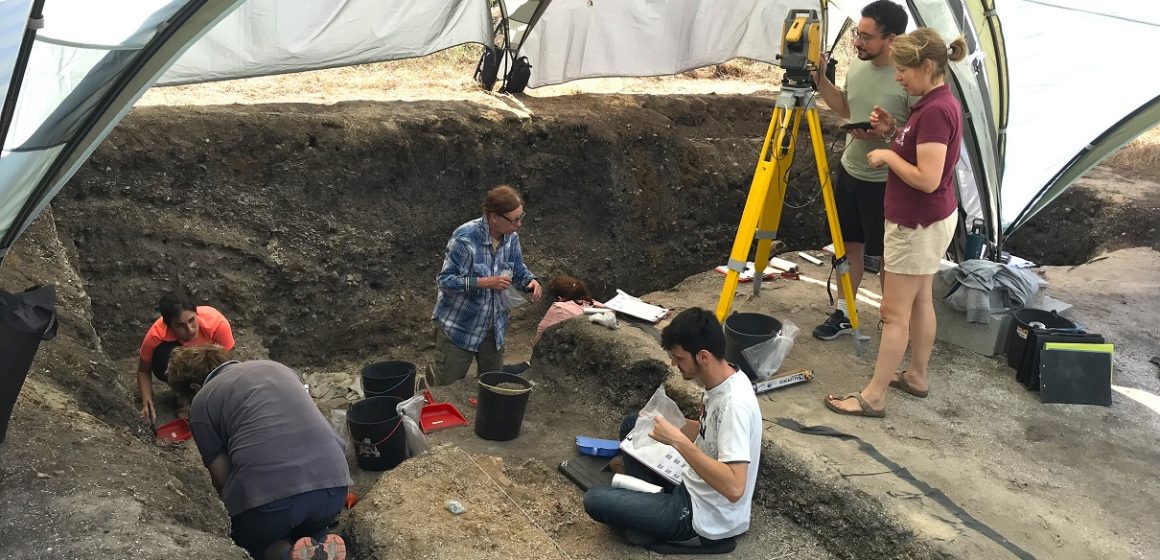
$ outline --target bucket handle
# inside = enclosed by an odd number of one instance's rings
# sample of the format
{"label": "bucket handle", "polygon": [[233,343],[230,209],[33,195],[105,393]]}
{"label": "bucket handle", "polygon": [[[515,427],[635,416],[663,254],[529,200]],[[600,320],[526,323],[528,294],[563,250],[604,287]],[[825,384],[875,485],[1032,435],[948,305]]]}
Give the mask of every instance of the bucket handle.
{"label": "bucket handle", "polygon": [[[385,393],[389,393],[393,391],[402,385],[406,380],[408,376],[403,376],[396,384],[390,388],[382,392]],[[410,375],[413,376],[417,376],[417,371],[412,371]]]}
{"label": "bucket handle", "polygon": [[[401,416],[404,416],[400,414],[400,418],[395,427],[390,433],[381,440],[370,445],[376,447],[383,443],[392,437],[403,423]],[[358,443],[356,441],[356,446]]]}
{"label": "bucket handle", "polygon": [[486,388],[492,392],[501,395],[514,396],[532,392],[533,387],[529,387],[517,390],[513,389],[506,389],[484,383],[480,380],[479,385]]}

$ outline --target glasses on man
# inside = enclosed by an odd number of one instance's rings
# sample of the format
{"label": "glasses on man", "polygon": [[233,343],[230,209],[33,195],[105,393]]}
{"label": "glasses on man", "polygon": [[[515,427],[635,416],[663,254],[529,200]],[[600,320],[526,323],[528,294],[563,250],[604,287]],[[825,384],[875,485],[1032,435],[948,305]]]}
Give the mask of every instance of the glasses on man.
{"label": "glasses on man", "polygon": [[860,40],[865,43],[884,36],[881,34],[871,34],[862,32],[856,28],[852,28],[851,33],[852,39],[856,41]]}
{"label": "glasses on man", "polygon": [[512,218],[502,214],[497,214],[502,218],[508,222],[512,225],[521,225],[523,221],[527,214],[523,213],[518,216],[514,218]]}

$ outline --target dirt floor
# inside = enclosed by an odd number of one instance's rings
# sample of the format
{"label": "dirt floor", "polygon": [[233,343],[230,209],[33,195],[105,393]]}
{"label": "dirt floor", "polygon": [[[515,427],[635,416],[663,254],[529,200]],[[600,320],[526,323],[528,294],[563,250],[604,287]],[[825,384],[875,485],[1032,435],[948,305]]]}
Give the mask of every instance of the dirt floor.
{"label": "dirt floor", "polygon": [[[1160,410],[1153,400],[1128,398],[1133,389],[1155,398],[1160,392],[1156,366],[1148,362],[1160,336],[1146,318],[1160,303],[1160,252],[1139,248],[1112,252],[1092,263],[1075,267],[1043,267],[1053,296],[1077,304],[1069,315],[1116,344],[1113,407],[1046,405],[1018,384],[1003,357],[985,358],[944,341],[937,342],[932,363],[932,394],[924,400],[892,392],[886,420],[848,418],[829,413],[822,405],[823,396],[861,389],[872,371],[878,342],[877,311],[868,305],[861,310],[869,340],[865,357],[856,357],[850,338],[825,343],[807,336],[799,336],[784,368],[809,368],[817,374],[813,382],[769,394],[761,403],[768,428],[766,434],[794,464],[804,464],[815,481],[840,480],[853,503],[864,500],[883,505],[891,518],[940,551],[956,557],[1005,558],[1016,552],[999,544],[1004,540],[1036,558],[1157,558],[1160,529],[1155,512],[1160,491],[1156,475],[1160,457]],[[757,298],[739,297],[735,310],[760,312],[809,326],[825,313],[824,288],[800,281],[780,281]],[[674,289],[650,295],[649,301],[664,306],[714,305],[720,293],[720,277],[708,272],[688,279]],[[806,426],[826,426],[857,437],[877,449],[886,462],[848,440],[800,433],[777,424],[786,418]],[[802,525],[833,528],[828,513],[813,505],[780,509]],[[826,531],[816,531],[838,547],[864,546]],[[937,491],[958,505],[958,509],[937,502]],[[918,486],[900,475],[902,469],[929,487]],[[1130,269],[1135,281],[1117,281]],[[778,473],[763,461],[769,477]],[[851,557],[871,557],[854,549]],[[972,526],[965,513],[982,524]]]}
{"label": "dirt floor", "polygon": [[[515,99],[478,95],[471,101],[396,101],[136,108],[104,143],[0,267],[0,287],[13,291],[49,281],[58,284],[62,333],[42,346],[0,450],[0,558],[244,558],[228,539],[228,521],[191,446],[159,446],[136,416],[133,356],[160,293],[182,284],[227,314],[237,333],[240,357],[280,359],[308,375],[353,381],[363,363],[392,358],[424,363],[431,353],[432,282],[449,231],[475,215],[483,188],[510,181],[526,194],[529,219],[521,234],[529,267],[546,277],[563,271],[588,280],[603,299],[619,288],[671,307],[715,304],[720,278],[704,272],[725,260],[772,106],[771,96],[695,93],[679,95],[589,94]],[[820,372],[814,383],[782,392],[767,404],[766,419],[789,417],[858,434],[1036,557],[1147,558],[1156,545],[1156,415],[1120,394],[1111,410],[1043,406],[1014,386],[1002,364],[939,344],[935,358],[948,364],[947,391],[922,402],[894,398],[887,422],[849,421],[820,413],[820,394],[855,388],[871,359],[850,357],[848,341],[822,345],[803,335],[790,361]],[[356,470],[356,490],[365,500],[341,521],[358,557],[644,558],[582,515],[579,491],[554,471],[579,433],[612,438],[620,415],[640,405],[669,372],[649,335],[629,325],[616,332],[588,325],[567,325],[536,347],[530,378],[538,382],[520,439],[506,444],[483,443],[467,427],[436,433],[437,450],[381,476]],[[852,445],[769,426],[754,529],[740,544],[737,558],[1000,557],[993,544],[914,492],[883,483]],[[1117,341],[1117,385],[1160,395],[1156,368],[1146,361],[1160,346],[1146,310],[1157,309],[1156,221],[1160,187],[1097,170],[1012,240],[1010,250],[1040,263],[1070,265],[1044,268],[1054,296],[1073,304],[1076,317]],[[793,174],[781,236],[793,249],[824,245],[824,219],[812,163],[803,155]],[[821,289],[776,283],[762,299],[737,305],[791,318],[807,331],[826,311]],[[532,335],[544,307],[528,306],[514,316],[508,361],[533,357]],[[440,392],[470,417],[470,379]],[[469,511],[455,518],[442,507],[447,499],[461,500]],[[327,413],[347,397],[337,392],[318,396]],[[690,404],[696,391],[676,388]]]}

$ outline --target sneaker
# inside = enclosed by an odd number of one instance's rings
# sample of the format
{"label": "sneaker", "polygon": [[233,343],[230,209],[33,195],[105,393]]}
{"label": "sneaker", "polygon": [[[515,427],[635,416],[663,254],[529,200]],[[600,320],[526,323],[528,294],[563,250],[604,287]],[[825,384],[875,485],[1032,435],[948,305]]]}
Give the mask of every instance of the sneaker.
{"label": "sneaker", "polygon": [[840,310],[835,310],[824,322],[813,330],[813,336],[821,340],[832,340],[843,334],[851,334],[853,331],[852,326],[845,314]]}
{"label": "sneaker", "polygon": [[347,560],[345,543],[339,535],[330,534],[321,542],[309,537],[303,537],[294,543],[287,560]]}
{"label": "sneaker", "polygon": [[530,363],[526,361],[513,364],[505,364],[502,368],[503,372],[516,375],[521,375],[530,368]]}

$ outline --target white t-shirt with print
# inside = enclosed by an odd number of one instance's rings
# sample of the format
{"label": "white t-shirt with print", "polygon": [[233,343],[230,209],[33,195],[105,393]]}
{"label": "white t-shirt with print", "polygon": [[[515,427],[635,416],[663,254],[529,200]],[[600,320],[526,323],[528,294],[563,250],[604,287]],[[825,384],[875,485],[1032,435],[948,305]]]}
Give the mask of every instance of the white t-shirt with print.
{"label": "white t-shirt with print", "polygon": [[715,540],[738,535],[748,530],[751,516],[751,503],[757,475],[761,445],[762,419],[755,393],[747,376],[740,370],[704,394],[700,433],[695,442],[698,448],[714,459],[724,463],[744,462],[749,464],[744,494],[736,503],[732,503],[708,484],[690,467],[685,467],[683,481],[690,494],[693,510],[693,528],[700,536]]}

